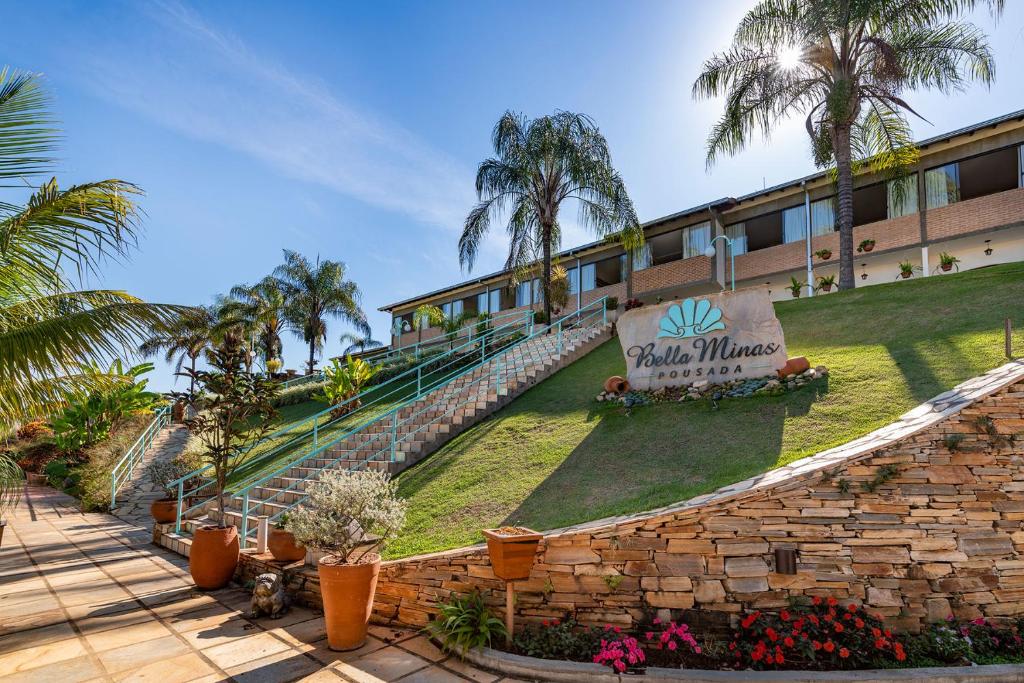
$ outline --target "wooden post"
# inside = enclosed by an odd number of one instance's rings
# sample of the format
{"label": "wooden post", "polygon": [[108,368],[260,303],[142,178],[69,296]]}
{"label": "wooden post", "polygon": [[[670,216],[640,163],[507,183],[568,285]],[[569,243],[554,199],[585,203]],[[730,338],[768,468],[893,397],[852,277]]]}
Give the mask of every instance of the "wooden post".
{"label": "wooden post", "polygon": [[1006,318],[1004,322],[1005,346],[1005,355],[1008,360],[1013,359],[1012,350],[1012,326],[1010,318]]}
{"label": "wooden post", "polygon": [[506,609],[505,622],[507,634],[506,635],[506,646],[511,647],[513,639],[514,619],[514,590],[512,581],[506,581]]}

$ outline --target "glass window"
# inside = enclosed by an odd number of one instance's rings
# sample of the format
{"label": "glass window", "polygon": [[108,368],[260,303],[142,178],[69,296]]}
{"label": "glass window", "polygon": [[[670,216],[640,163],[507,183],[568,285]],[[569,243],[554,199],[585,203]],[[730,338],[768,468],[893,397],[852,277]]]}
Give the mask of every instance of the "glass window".
{"label": "glass window", "polygon": [[783,242],[788,243],[805,240],[805,206],[799,205],[782,211],[783,229]]}
{"label": "glass window", "polygon": [[582,281],[581,291],[589,291],[596,288],[596,263],[591,263],[581,266],[581,283]]}
{"label": "glass window", "polygon": [[1018,146],[1018,187],[1024,187],[1024,145]]}
{"label": "glass window", "polygon": [[568,291],[571,294],[576,294],[579,290],[579,269],[575,267],[567,269]]}
{"label": "glass window", "polygon": [[450,317],[454,319],[461,315],[464,310],[464,303],[462,299],[452,302]]}
{"label": "glass window", "polygon": [[725,234],[732,242],[733,255],[739,255],[747,253],[747,239],[744,223],[739,223],[725,227]]}
{"label": "glass window", "polygon": [[488,292],[484,292],[477,295],[477,313],[485,313],[489,312],[488,301]]}
{"label": "glass window", "polygon": [[516,288],[516,298],[515,303],[516,307],[528,306],[531,302],[531,293],[532,281],[533,280],[519,283]]}
{"label": "glass window", "polygon": [[697,256],[703,255],[704,250],[709,246],[711,237],[710,221],[700,224],[688,227],[683,229],[683,246],[682,259],[691,258]]}
{"label": "glass window", "polygon": [[543,293],[540,278],[536,278],[532,280],[533,294],[533,304],[541,303],[543,299]]}
{"label": "glass window", "polygon": [[925,183],[926,205],[929,209],[942,207],[960,201],[959,180],[959,164],[953,163],[925,171]]}
{"label": "glass window", "polygon": [[491,314],[495,314],[501,310],[501,289],[495,289],[490,291],[490,301],[488,310]]}
{"label": "glass window", "polygon": [[648,242],[632,252],[632,270],[635,271],[643,270],[651,267],[653,261],[652,254],[652,245]]}
{"label": "glass window", "polygon": [[913,174],[907,177],[887,182],[887,199],[888,205],[887,214],[888,218],[894,218],[918,212],[918,193],[917,174]]}
{"label": "glass window", "polygon": [[[835,214],[833,197],[810,202],[811,223],[812,227],[811,236],[827,235],[835,231]],[[804,204],[782,210],[783,232],[783,243],[789,243],[804,240],[806,236],[806,210]]]}
{"label": "glass window", "polygon": [[451,318],[452,310],[452,302],[442,304],[441,308],[443,315],[447,318]]}

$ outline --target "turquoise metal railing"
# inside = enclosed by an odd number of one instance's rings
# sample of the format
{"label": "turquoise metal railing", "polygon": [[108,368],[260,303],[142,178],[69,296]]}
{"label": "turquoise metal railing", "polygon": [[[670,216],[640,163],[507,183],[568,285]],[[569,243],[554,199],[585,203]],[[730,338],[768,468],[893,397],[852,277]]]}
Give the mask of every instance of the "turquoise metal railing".
{"label": "turquoise metal railing", "polygon": [[111,473],[111,509],[116,506],[117,493],[123,484],[132,478],[136,467],[141,463],[146,453],[159,433],[170,421],[170,404],[156,410],[154,417],[140,436],[113,467]]}
{"label": "turquoise metal railing", "polygon": [[[290,435],[244,463],[244,472],[257,472],[283,454],[308,441],[314,450],[319,446],[321,433],[346,421],[354,421],[357,417],[369,423],[376,412],[382,412],[395,401],[414,400],[444,382],[468,363],[477,359],[477,347],[481,358],[486,357],[489,349],[519,335],[527,335],[533,327],[533,311],[521,311],[512,316],[505,316],[501,319],[514,321],[490,328],[472,339],[441,353],[428,356],[419,364],[367,389],[342,403],[325,409],[299,422],[292,423],[268,435],[252,447],[251,452],[286,435]],[[180,531],[180,520],[213,500],[216,482],[204,476],[212,470],[212,466],[208,464],[171,483],[178,488],[178,527]],[[184,491],[188,482],[194,483],[194,488]]]}
{"label": "turquoise metal railing", "polygon": [[325,377],[323,371],[319,371],[308,375],[303,375],[287,380],[281,382],[279,387],[283,389],[301,385],[312,382],[322,381]]}
{"label": "turquoise metal railing", "polygon": [[[350,470],[360,469],[385,458],[395,461],[399,443],[407,441],[468,403],[479,400],[475,393],[466,389],[493,379],[496,396],[500,396],[503,382],[531,364],[512,357],[512,352],[529,341],[553,334],[554,353],[560,354],[566,346],[586,332],[599,321],[602,326],[608,322],[604,297],[531,333],[484,357],[476,364],[435,384],[422,395],[447,387],[457,380],[475,374],[487,363],[493,364],[491,368],[459,386],[458,391],[465,396],[452,405],[451,400],[456,394],[443,395],[416,411],[415,406],[421,396],[413,398],[315,448],[304,456],[262,476],[230,494],[231,499],[240,501],[240,536],[243,548],[256,528],[249,525],[252,490],[265,487],[266,483],[318,456],[356,434],[367,432],[369,427],[387,422],[386,430],[370,434],[369,441],[341,452],[323,465],[313,468],[314,472],[287,485],[268,497],[257,499],[256,506],[271,503],[286,494],[303,492],[296,500],[282,505],[283,509],[268,517],[273,521],[305,500],[304,484],[315,479],[323,470],[331,468],[342,460],[356,459],[357,463]],[[364,458],[348,458],[381,436],[386,445]],[[417,423],[418,419],[436,409],[439,403],[447,404],[444,412],[432,416],[429,420]],[[402,412],[409,408],[414,408],[403,417]],[[408,424],[413,428],[402,430]]]}

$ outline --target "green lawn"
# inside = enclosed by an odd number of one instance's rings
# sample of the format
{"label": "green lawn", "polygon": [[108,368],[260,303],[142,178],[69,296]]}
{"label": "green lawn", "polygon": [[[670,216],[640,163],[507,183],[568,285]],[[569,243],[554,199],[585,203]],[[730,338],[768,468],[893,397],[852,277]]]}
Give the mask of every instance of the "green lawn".
{"label": "green lawn", "polygon": [[[401,494],[411,501],[405,533],[387,551],[392,558],[480,542],[479,528],[515,523],[543,529],[666,505],[729,484],[858,437],[893,420],[909,408],[1003,362],[1003,319],[1010,316],[1018,327],[1024,327],[1024,264],[1011,264],[964,273],[917,279],[777,304],[790,356],[806,355],[813,365],[828,365],[831,377],[790,395],[724,400],[716,412],[705,402],[639,407],[628,417],[620,407],[593,401],[606,377],[626,370],[617,338],[547,380],[398,478]],[[1015,350],[1024,349],[1024,334],[1015,333]]]}

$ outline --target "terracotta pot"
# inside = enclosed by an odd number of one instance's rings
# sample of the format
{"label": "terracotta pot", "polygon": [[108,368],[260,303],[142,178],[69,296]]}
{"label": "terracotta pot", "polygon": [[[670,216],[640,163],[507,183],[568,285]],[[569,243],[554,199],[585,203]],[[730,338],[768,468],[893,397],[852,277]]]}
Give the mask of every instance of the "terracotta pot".
{"label": "terracotta pot", "polygon": [[197,587],[204,590],[214,590],[226,586],[233,576],[238,563],[239,553],[239,541],[236,527],[219,528],[215,526],[204,526],[195,531],[189,557],[189,566],[191,575]]}
{"label": "terracotta pot", "polygon": [[272,527],[269,532],[268,543],[268,548],[276,561],[289,562],[304,560],[306,553],[305,547],[296,543],[293,534],[283,529]]}
{"label": "terracotta pot", "polygon": [[903,271],[900,274],[903,279],[907,279],[911,277],[912,273]]}
{"label": "terracotta pot", "polygon": [[605,381],[604,386],[605,391],[615,393],[624,393],[630,391],[630,386],[628,381],[620,376],[612,376]]}
{"label": "terracotta pot", "polygon": [[521,580],[529,578],[538,545],[543,535],[532,530],[524,529],[527,533],[515,535],[501,534],[499,529],[484,529],[483,533],[487,540],[488,550],[493,570],[496,576],[507,581]]}
{"label": "terracotta pot", "polygon": [[177,515],[177,499],[160,499],[152,502],[150,508],[151,514],[155,522],[163,524],[174,522]]}
{"label": "terracotta pot", "polygon": [[317,565],[329,646],[331,650],[344,651],[358,649],[364,645],[380,567],[380,556],[373,555],[373,561],[356,564],[342,564],[332,557],[323,557]]}
{"label": "terracotta pot", "polygon": [[828,251],[819,255],[819,258],[824,261],[830,259],[832,255],[832,251]]}
{"label": "terracotta pot", "polygon": [[177,423],[183,422],[185,416],[186,406],[183,401],[179,401],[172,404],[171,417],[172,422]]}
{"label": "terracotta pot", "polygon": [[945,264],[940,264],[940,266],[941,270],[947,272],[951,270],[954,264],[950,263],[943,263]]}
{"label": "terracotta pot", "polygon": [[831,290],[831,285],[821,285],[821,289],[826,292],[830,292]]}
{"label": "terracotta pot", "polygon": [[869,252],[873,250],[874,246],[874,244],[868,244],[864,245],[863,250],[865,252]]}
{"label": "terracotta pot", "polygon": [[780,378],[783,378],[791,374],[799,374],[804,372],[811,367],[807,358],[802,356],[788,359],[785,365],[777,371]]}
{"label": "terracotta pot", "polygon": [[44,486],[48,485],[47,475],[39,473],[33,473],[29,472],[31,473],[27,473],[27,481],[29,485],[36,486]]}

